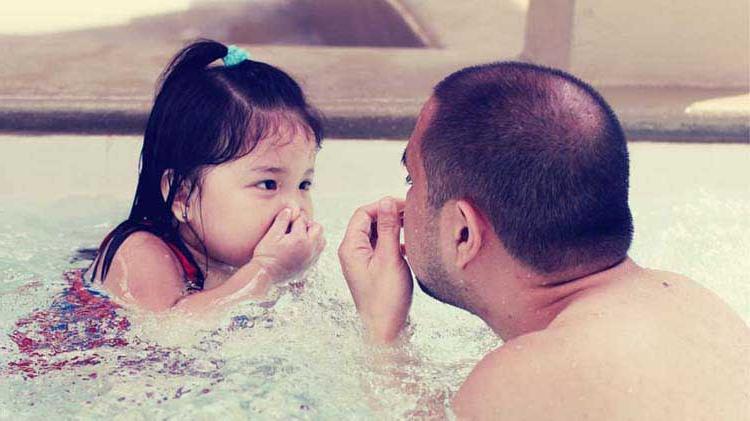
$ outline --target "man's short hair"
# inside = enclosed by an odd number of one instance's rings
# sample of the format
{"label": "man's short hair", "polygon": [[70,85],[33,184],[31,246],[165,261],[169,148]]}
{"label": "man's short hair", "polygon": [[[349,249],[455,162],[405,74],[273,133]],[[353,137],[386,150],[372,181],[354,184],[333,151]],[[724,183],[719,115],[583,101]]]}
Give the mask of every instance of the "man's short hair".
{"label": "man's short hair", "polygon": [[474,203],[491,222],[497,235],[511,255],[539,273],[551,273],[582,265],[612,263],[625,257],[632,240],[633,231],[632,218],[628,203],[629,165],[625,136],[616,116],[601,96],[590,86],[565,72],[535,65],[515,62],[501,62],[466,68],[447,77],[435,87],[433,97],[437,105],[421,143],[421,152],[426,173],[430,206],[438,210],[449,199],[467,199]]}

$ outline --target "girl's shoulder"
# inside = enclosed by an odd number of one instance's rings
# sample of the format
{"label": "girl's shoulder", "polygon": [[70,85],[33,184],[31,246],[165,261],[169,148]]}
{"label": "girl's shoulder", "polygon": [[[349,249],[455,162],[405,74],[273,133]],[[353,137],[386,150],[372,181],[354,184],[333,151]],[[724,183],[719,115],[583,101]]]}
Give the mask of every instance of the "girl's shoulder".
{"label": "girl's shoulder", "polygon": [[95,281],[103,282],[107,278],[110,267],[117,253],[127,240],[128,249],[139,247],[150,253],[168,254],[167,251],[171,252],[182,271],[183,279],[188,290],[192,292],[202,290],[203,286],[203,274],[192,254],[176,232],[170,232],[149,221],[136,221],[126,220],[113,229],[101,242],[93,262],[87,273],[86,278]]}
{"label": "girl's shoulder", "polygon": [[[182,254],[176,254],[174,248],[158,235],[146,230],[138,230],[130,233],[120,242],[111,257],[109,269],[101,280],[102,268],[97,268],[94,282],[101,282],[105,290],[124,303],[153,311],[164,310],[175,304],[186,292],[186,282],[187,274],[181,259]],[[101,253],[105,257],[114,243],[104,244]]]}
{"label": "girl's shoulder", "polygon": [[125,257],[132,257],[144,263],[155,263],[159,264],[168,262],[172,264],[168,266],[177,269],[181,268],[180,262],[176,257],[167,241],[161,237],[149,231],[137,231],[128,235],[121,244],[117,252],[122,254]]}

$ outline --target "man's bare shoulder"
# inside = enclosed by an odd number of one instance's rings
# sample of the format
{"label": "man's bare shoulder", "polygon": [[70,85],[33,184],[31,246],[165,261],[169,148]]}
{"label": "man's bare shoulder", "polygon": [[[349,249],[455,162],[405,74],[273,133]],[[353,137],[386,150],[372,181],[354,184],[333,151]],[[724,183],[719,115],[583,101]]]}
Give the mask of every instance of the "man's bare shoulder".
{"label": "man's bare shoulder", "polygon": [[746,324],[714,295],[687,278],[672,273],[647,271],[642,279],[610,289],[574,304],[546,329],[516,338],[489,354],[477,365],[455,398],[454,409],[460,418],[483,419],[583,419],[740,419],[748,413],[750,398],[750,335]]}
{"label": "man's bare shoulder", "polygon": [[562,332],[542,331],[519,337],[488,354],[479,362],[460,389],[453,403],[454,410],[460,419],[545,419],[553,417],[560,420],[581,419],[581,411],[591,411],[590,407],[592,395],[585,391],[597,389],[596,378],[601,366],[597,354],[589,355],[588,348],[579,349],[575,354],[571,351],[573,339],[565,337]]}

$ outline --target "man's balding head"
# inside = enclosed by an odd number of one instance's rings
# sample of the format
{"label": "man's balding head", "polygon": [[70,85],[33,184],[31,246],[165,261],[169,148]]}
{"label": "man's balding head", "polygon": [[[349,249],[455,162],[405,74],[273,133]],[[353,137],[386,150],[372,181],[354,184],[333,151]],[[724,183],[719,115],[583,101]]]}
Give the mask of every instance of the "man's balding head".
{"label": "man's balding head", "polygon": [[624,258],[632,240],[632,219],[628,204],[628,157],[625,138],[617,118],[602,97],[589,85],[562,71],[517,62],[505,62],[467,68],[450,75],[435,87],[433,98],[435,105],[421,143],[421,152],[427,180],[429,204],[438,209],[449,199],[470,199],[490,220],[498,237],[514,257],[540,273],[551,273],[582,265],[609,264]]}

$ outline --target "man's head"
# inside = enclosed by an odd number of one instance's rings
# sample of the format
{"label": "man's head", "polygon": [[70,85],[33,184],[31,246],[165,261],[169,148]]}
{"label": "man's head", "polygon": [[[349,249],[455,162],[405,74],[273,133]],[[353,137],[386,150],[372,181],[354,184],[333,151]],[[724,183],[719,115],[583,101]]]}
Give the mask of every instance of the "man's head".
{"label": "man's head", "polygon": [[[628,157],[624,135],[615,114],[597,92],[585,83],[561,71],[523,63],[505,62],[467,68],[450,75],[436,86],[433,95],[424,107],[404,156],[414,184],[408,193],[405,220],[405,238],[409,260],[423,288],[441,300],[463,307],[465,284],[454,276],[477,256],[482,247],[481,236],[493,233],[514,261],[538,274],[547,276],[579,267],[605,267],[624,258],[632,239],[632,220],[628,204]],[[451,255],[445,260],[446,243]]]}

